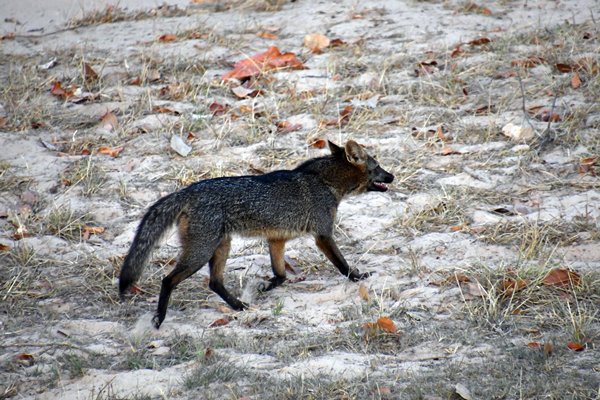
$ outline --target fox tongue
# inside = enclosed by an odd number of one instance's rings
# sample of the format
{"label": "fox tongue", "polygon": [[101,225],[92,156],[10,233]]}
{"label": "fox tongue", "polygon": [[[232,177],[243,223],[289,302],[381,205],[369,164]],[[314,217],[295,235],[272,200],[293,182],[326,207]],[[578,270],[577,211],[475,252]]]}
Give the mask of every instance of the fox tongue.
{"label": "fox tongue", "polygon": [[387,190],[388,188],[386,184],[382,182],[374,182],[374,185],[382,189],[386,189]]}

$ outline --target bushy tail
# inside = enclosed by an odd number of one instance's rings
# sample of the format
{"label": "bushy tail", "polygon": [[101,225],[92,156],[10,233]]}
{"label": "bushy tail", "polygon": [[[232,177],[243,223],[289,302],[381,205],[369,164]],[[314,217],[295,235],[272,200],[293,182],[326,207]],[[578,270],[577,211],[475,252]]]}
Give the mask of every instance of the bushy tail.
{"label": "bushy tail", "polygon": [[119,290],[121,297],[140,277],[153,249],[167,229],[175,223],[177,218],[186,206],[185,199],[180,192],[175,192],[158,200],[147,212],[140,223],[128,254],[125,259],[120,271],[119,284]]}

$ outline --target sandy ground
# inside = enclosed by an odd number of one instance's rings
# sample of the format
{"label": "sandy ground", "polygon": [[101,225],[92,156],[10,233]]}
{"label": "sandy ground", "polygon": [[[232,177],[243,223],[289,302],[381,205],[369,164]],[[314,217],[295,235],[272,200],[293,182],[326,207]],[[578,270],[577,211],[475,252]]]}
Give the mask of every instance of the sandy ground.
{"label": "sandy ground", "polygon": [[53,0],[45,1],[27,0],[19,1],[7,0],[2,3],[0,30],[4,32],[14,32],[22,34],[31,33],[48,33],[64,28],[69,20],[79,18],[91,12],[102,10],[110,6],[116,6],[130,11],[137,10],[155,8],[163,4],[174,6],[183,6],[188,5],[188,1],[170,1],[166,2],[142,0],[127,0],[115,2],[107,1],[81,0]]}
{"label": "sandy ground", "polygon": [[[263,2],[185,2],[123,1],[119,2],[3,0],[0,13],[0,79],[4,84],[0,115],[0,191],[0,328],[0,398],[41,399],[206,398],[210,399],[593,398],[600,390],[598,303],[600,298],[600,183],[595,159],[600,151],[599,27],[595,19],[600,12],[597,1],[506,1],[471,9],[468,2],[407,1]],[[290,168],[307,158],[327,154],[312,144],[316,139],[358,140],[397,178],[390,191],[351,197],[340,206],[335,235],[349,263],[375,275],[359,284],[346,281],[318,252],[310,237],[290,241],[286,254],[295,271],[288,283],[265,295],[255,288],[270,276],[269,256],[262,240],[235,239],[228,265],[227,284],[253,307],[236,314],[207,288],[207,268],[175,290],[167,318],[158,332],[150,327],[162,276],[170,270],[179,248],[175,234],[167,236],[140,283],[142,292],[122,304],[117,297],[117,274],[142,214],[154,200],[198,179]],[[262,96],[239,99],[219,78],[239,60],[273,46],[297,54],[308,69],[273,72],[261,78]],[[302,44],[306,34],[317,32],[346,42],[315,55]],[[558,268],[574,270],[578,280],[575,286],[544,284],[547,273]],[[508,123],[535,131],[534,137],[511,139],[501,132]],[[74,97],[62,98],[49,92],[54,81],[79,87]],[[192,149],[186,157],[173,151],[173,136],[181,137]],[[348,122],[327,125],[346,105],[354,108]],[[523,95],[528,109],[558,113],[557,122],[523,110]],[[82,65],[87,62],[100,76],[94,84],[87,83]],[[375,327],[380,317],[392,320],[397,332]],[[223,115],[214,115],[214,103],[229,107]],[[282,134],[280,121],[299,127]],[[525,289],[506,294],[511,281]],[[569,350],[568,343],[582,344],[584,351]],[[99,150],[123,148],[114,157]],[[558,63],[570,65],[568,72],[557,72]],[[158,39],[164,34],[176,34],[176,41]],[[106,113],[113,113],[117,123],[106,122]],[[112,5],[122,14],[105,12]]]}

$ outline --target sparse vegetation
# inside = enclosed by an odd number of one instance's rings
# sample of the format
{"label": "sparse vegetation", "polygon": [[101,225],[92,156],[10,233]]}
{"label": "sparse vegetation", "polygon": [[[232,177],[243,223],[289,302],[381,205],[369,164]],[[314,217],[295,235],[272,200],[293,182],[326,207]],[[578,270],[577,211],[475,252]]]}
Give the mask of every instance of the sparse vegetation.
{"label": "sparse vegetation", "polygon": [[49,212],[46,218],[46,231],[50,234],[65,239],[73,241],[77,241],[81,240],[81,236],[88,217],[85,215],[79,215],[68,206],[63,205],[61,206],[57,206]]}
{"label": "sparse vegetation", "polygon": [[[60,398],[75,389],[78,397],[97,400],[204,399],[458,399],[464,389],[475,399],[593,399],[599,397],[600,285],[600,211],[600,78],[598,25],[591,0],[542,1],[538,7],[507,1],[493,2],[418,0],[401,5],[341,1],[334,9],[323,2],[244,1],[195,2],[186,8],[162,5],[144,11],[112,6],[96,8],[66,23],[63,30],[2,37],[0,72],[0,148],[0,190],[0,399],[43,396]],[[206,269],[181,285],[171,300],[168,323],[158,332],[146,329],[164,276],[176,262],[178,242],[170,233],[131,297],[119,302],[116,279],[137,224],[151,200],[202,179],[291,168],[307,158],[325,154],[326,138],[340,143],[351,137],[361,143],[395,176],[391,192],[350,199],[339,209],[335,235],[350,264],[375,273],[362,287],[344,280],[308,237],[288,242],[288,280],[274,291],[258,294],[252,288],[272,275],[265,243],[251,239],[234,241],[224,282],[253,307],[235,314],[207,287]],[[220,79],[239,62],[271,47],[293,54],[307,70],[291,70],[280,66],[237,81]],[[304,29],[317,30],[338,43],[315,51],[302,45]],[[502,130],[508,122],[533,130],[532,139],[510,140]],[[193,147],[185,158],[169,147],[173,134]],[[377,323],[382,317],[395,328],[384,330]],[[548,279],[557,270],[566,276]]]}

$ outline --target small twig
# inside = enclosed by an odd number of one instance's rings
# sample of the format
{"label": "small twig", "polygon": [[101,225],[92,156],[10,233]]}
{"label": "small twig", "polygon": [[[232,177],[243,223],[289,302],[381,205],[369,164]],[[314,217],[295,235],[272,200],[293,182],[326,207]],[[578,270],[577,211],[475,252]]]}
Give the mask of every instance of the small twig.
{"label": "small twig", "polygon": [[546,129],[544,132],[544,133],[549,132],[551,126],[552,118],[555,109],[555,105],[558,95],[558,90],[555,90],[555,94],[554,95],[550,112],[550,116],[548,120],[548,124]]}
{"label": "small twig", "polygon": [[32,40],[38,39],[62,33],[69,31],[72,31],[78,28],[77,26],[71,26],[73,27],[69,27],[46,33],[38,34],[17,34],[16,33],[15,38],[21,38],[25,39]]}
{"label": "small twig", "polygon": [[[555,90],[551,108],[548,119],[548,123],[546,129],[542,133],[539,138],[537,149],[537,153],[541,152],[544,147],[548,144],[554,140],[550,137],[551,129],[551,125],[554,113],[556,102],[558,95],[558,90]],[[559,88],[554,88],[557,89]]]}
{"label": "small twig", "polygon": [[534,132],[535,132],[535,128],[531,122],[529,118],[528,111],[527,113],[526,107],[525,94],[523,82],[519,71],[517,69],[517,77],[520,87],[522,98],[522,109],[524,117],[527,122]]}
{"label": "small twig", "polygon": [[23,343],[0,344],[0,348],[25,347],[38,347],[42,348],[47,347],[64,347],[79,350],[91,354],[96,354],[89,350],[73,344],[66,342],[51,342],[47,343],[39,342],[21,342]]}

